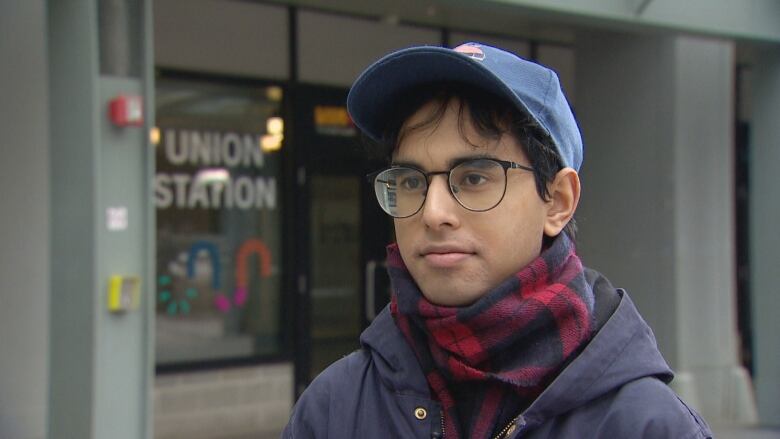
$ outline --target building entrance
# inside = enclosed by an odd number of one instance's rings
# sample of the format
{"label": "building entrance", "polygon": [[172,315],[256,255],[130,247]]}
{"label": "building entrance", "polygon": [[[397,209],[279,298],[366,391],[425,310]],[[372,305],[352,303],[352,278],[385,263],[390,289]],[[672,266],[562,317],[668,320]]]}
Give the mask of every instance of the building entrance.
{"label": "building entrance", "polygon": [[298,233],[305,232],[308,238],[301,241],[300,253],[307,255],[298,262],[306,286],[296,308],[298,334],[295,346],[296,389],[299,394],[316,375],[331,363],[359,347],[359,334],[388,301],[387,280],[384,268],[384,247],[391,239],[391,222],[378,208],[365,176],[382,164],[368,159],[364,151],[364,142],[348,117],[345,104],[347,89],[300,86],[295,92],[295,137],[298,186],[305,196],[299,196],[299,211],[307,213],[297,219]]}

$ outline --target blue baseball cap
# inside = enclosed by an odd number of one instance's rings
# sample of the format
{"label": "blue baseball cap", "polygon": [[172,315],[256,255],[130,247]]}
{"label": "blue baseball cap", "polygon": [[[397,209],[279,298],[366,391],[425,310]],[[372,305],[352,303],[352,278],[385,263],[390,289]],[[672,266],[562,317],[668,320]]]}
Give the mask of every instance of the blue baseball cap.
{"label": "blue baseball cap", "polygon": [[579,171],[583,156],[583,144],[579,128],[562,90],[557,74],[552,70],[497,48],[477,43],[467,43],[452,49],[434,46],[423,46],[407,48],[388,54],[367,68],[354,82],[347,99],[348,111],[354,122],[363,132],[375,141],[381,141],[386,119],[385,110],[393,107],[396,100],[402,97],[404,90],[420,85],[441,82],[457,82],[476,87],[506,98],[519,110],[533,118],[550,137],[563,164]]}

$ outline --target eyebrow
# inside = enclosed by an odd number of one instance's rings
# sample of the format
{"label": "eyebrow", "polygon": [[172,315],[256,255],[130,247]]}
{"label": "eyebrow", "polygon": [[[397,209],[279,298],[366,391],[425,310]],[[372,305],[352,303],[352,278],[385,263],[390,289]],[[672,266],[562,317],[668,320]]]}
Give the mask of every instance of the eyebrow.
{"label": "eyebrow", "polygon": [[[473,154],[454,157],[448,161],[448,169],[451,169],[465,162],[473,160],[484,159],[488,159],[501,160],[492,154],[482,153],[480,154]],[[399,167],[408,167],[426,171],[425,167],[417,162],[409,160],[398,160],[400,161],[393,160],[390,166]]]}

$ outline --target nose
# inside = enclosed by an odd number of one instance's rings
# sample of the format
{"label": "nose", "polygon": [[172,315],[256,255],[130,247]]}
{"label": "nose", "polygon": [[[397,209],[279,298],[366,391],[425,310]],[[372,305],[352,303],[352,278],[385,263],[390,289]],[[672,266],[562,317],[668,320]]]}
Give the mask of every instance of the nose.
{"label": "nose", "polygon": [[460,206],[451,193],[448,184],[447,175],[433,175],[428,186],[426,198],[422,210],[422,215],[423,221],[428,228],[436,230],[447,227],[454,228],[459,227],[460,223],[458,213]]}

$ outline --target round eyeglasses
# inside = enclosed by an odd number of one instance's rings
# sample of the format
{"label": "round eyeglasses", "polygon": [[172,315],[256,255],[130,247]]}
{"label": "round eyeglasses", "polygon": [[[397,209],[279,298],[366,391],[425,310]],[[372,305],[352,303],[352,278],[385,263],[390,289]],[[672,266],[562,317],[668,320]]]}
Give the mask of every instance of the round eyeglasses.
{"label": "round eyeglasses", "polygon": [[449,192],[465,209],[478,212],[487,211],[497,206],[502,200],[506,191],[508,169],[521,169],[533,172],[533,168],[508,161],[484,158],[465,160],[447,171],[425,172],[414,167],[396,165],[369,175],[369,180],[373,182],[375,193],[380,206],[389,215],[396,218],[405,218],[416,214],[424,204],[431,178],[437,174],[447,175]]}

